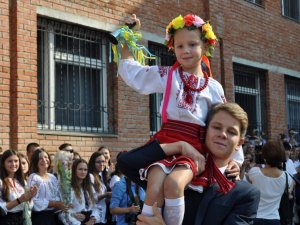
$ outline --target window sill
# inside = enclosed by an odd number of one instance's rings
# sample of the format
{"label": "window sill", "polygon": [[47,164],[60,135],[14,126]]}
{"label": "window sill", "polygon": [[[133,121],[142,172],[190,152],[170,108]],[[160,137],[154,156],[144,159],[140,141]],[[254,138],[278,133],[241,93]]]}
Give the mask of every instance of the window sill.
{"label": "window sill", "polygon": [[93,133],[75,132],[62,131],[52,130],[38,130],[37,134],[38,133],[40,135],[48,135],[65,136],[82,137],[103,137],[112,138],[116,138],[119,136],[116,134],[109,134],[97,133]]}
{"label": "window sill", "polygon": [[264,9],[265,8],[263,4],[259,4],[248,0],[244,0],[247,2],[251,4]]}
{"label": "window sill", "polygon": [[284,15],[281,16],[284,18],[290,20],[299,24],[300,24],[300,21],[288,16]]}

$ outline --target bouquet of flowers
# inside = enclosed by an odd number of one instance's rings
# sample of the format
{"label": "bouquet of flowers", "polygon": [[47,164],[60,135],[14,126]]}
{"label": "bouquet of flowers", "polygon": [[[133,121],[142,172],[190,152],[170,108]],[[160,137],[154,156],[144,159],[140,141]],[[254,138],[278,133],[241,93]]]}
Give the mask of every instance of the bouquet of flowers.
{"label": "bouquet of flowers", "polygon": [[[69,152],[63,151],[58,151],[55,156],[54,161],[54,169],[58,176],[60,192],[62,199],[62,200],[66,206],[67,204],[67,206],[71,204],[71,169],[73,158],[73,154]],[[64,219],[63,219],[66,224],[71,224],[70,219],[70,214],[67,210],[67,212],[63,212],[64,216]]]}

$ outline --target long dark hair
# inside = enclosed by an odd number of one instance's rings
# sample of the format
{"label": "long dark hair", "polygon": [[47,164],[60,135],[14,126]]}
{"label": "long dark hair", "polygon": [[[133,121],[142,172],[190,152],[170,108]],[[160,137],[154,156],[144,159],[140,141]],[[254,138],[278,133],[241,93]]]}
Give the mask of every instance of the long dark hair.
{"label": "long dark hair", "polygon": [[93,174],[94,178],[94,187],[97,193],[100,193],[101,189],[101,180],[99,174],[95,165],[96,164],[96,160],[99,156],[103,156],[104,158],[104,154],[99,152],[94,152],[91,156],[88,165],[88,169],[89,173]]}
{"label": "long dark hair", "polygon": [[31,158],[30,166],[29,168],[30,174],[33,173],[39,173],[38,162],[39,164],[40,154],[42,153],[46,153],[48,155],[49,161],[49,165],[48,169],[50,169],[51,165],[51,159],[49,153],[42,148],[43,149],[39,149],[34,152]]}
{"label": "long dark hair", "polygon": [[84,163],[87,165],[89,164],[83,159],[78,159],[74,161],[72,165],[72,172],[71,185],[74,191],[76,197],[80,202],[81,200],[81,187],[85,193],[86,190],[93,204],[95,203],[95,201],[92,188],[92,185],[89,174],[88,172],[87,175],[83,180],[80,187],[80,184],[79,184],[76,172],[77,168],[80,163]]}
{"label": "long dark hair", "polygon": [[18,157],[19,161],[19,167],[17,171],[15,173],[14,178],[20,183],[22,187],[25,187],[24,175],[23,174],[20,157],[19,156],[17,152],[13,150],[6,150],[3,154],[1,159],[0,166],[0,177],[3,182],[2,195],[3,200],[8,201],[10,189],[10,185],[8,179],[8,173],[5,168],[5,161],[10,157],[14,155],[15,155]]}
{"label": "long dark hair", "polygon": [[[108,147],[106,146],[100,146],[97,151],[101,153],[102,150],[104,149],[108,150],[110,157],[111,157],[110,151]],[[112,162],[111,164],[111,159],[109,159],[108,164],[108,166],[111,166]]]}
{"label": "long dark hair", "polygon": [[[25,159],[28,165],[28,171],[25,173],[23,170],[24,178],[26,181],[28,179],[29,171],[29,166],[30,164],[27,156],[21,153],[18,153],[20,158],[20,161],[23,157]],[[22,162],[21,163],[22,165]]]}

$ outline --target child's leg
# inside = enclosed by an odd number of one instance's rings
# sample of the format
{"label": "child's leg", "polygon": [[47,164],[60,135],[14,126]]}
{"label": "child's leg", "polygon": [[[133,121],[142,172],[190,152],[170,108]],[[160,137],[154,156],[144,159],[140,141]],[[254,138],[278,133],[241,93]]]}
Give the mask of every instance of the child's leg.
{"label": "child's leg", "polygon": [[185,209],[184,200],[184,190],[186,186],[190,183],[193,177],[193,173],[192,170],[188,169],[184,166],[177,166],[166,178],[164,184],[165,203],[164,212],[164,219],[167,225],[181,225],[183,221]]}
{"label": "child's leg", "polygon": [[152,205],[153,207],[154,202],[157,202],[158,207],[161,208],[164,202],[164,196],[163,189],[164,181],[166,177],[166,175],[160,166],[153,166],[148,170],[147,183],[146,196],[143,207],[142,214],[149,216],[153,216]]}

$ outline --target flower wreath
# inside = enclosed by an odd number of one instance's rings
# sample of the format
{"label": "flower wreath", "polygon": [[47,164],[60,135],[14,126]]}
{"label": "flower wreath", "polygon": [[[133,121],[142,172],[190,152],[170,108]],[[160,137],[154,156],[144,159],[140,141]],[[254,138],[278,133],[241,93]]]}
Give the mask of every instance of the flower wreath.
{"label": "flower wreath", "polygon": [[201,27],[201,38],[204,42],[208,43],[208,49],[206,53],[206,56],[211,57],[211,54],[214,49],[215,46],[217,41],[217,38],[214,33],[212,27],[209,22],[209,21],[204,22],[200,17],[196,15],[189,14],[183,17],[180,15],[172,20],[166,28],[166,30],[165,45],[170,49],[171,49],[175,46],[173,46],[174,40],[174,35],[176,31],[183,28],[187,28],[189,30],[200,29]]}

